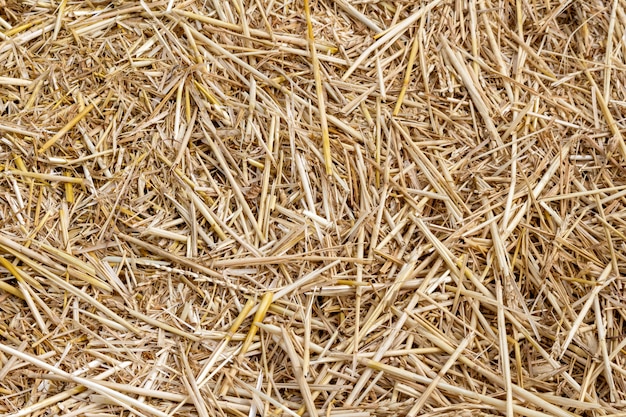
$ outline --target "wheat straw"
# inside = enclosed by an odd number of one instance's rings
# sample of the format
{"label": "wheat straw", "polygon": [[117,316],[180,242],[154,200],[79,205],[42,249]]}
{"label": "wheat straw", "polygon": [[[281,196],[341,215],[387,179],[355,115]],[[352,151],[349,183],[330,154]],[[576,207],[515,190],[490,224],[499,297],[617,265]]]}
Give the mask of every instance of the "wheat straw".
{"label": "wheat straw", "polygon": [[0,415],[171,416],[323,416],[327,417],[500,415],[618,417],[626,405],[624,274],[626,270],[626,149],[624,138],[624,2],[445,0],[408,2],[207,0],[25,1],[0,1],[0,411]]}

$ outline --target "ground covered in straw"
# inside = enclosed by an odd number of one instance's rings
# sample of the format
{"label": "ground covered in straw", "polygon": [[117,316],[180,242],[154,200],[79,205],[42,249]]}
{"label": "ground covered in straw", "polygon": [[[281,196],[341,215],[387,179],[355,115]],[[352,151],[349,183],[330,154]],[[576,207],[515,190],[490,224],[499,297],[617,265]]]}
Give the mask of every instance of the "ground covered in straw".
{"label": "ground covered in straw", "polygon": [[491,0],[378,1],[194,0],[140,1],[0,0],[0,414],[14,416],[325,416],[342,417],[444,415],[594,416],[615,415],[626,409],[625,299],[626,247],[625,43],[626,17],[623,1]]}

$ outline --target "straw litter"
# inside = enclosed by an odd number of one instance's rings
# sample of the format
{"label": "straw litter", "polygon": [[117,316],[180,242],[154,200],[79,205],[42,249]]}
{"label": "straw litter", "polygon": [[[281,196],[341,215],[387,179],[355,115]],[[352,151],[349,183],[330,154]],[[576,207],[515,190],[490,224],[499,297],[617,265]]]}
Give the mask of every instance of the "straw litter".
{"label": "straw litter", "polygon": [[142,0],[0,0],[0,414],[10,416],[299,416],[322,417],[413,416],[618,416],[626,409],[626,297],[626,201],[625,88],[626,17],[623,1],[489,0],[376,1]]}

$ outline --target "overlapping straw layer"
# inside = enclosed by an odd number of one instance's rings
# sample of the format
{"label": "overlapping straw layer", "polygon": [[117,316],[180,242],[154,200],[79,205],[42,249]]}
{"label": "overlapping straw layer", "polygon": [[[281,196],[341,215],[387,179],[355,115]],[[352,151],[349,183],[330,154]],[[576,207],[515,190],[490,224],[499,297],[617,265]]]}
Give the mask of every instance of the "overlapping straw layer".
{"label": "overlapping straw layer", "polygon": [[1,0],[0,9],[0,414],[11,416],[383,416],[618,416],[626,407],[626,300],[625,296],[626,248],[625,42],[626,18],[623,1],[351,1],[189,0],[147,1]]}

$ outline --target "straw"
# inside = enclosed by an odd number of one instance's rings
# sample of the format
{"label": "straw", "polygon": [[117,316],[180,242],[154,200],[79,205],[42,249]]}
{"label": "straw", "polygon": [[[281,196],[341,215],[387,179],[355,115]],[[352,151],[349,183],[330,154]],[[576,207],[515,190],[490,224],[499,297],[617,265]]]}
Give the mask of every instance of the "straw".
{"label": "straw", "polygon": [[136,416],[314,416],[337,417],[482,415],[588,417],[621,416],[626,404],[624,281],[626,267],[626,147],[624,139],[624,14],[622,1],[557,2],[553,1],[438,0],[410,2],[239,0],[6,1],[0,2],[0,402],[0,415]]}

